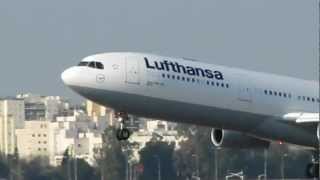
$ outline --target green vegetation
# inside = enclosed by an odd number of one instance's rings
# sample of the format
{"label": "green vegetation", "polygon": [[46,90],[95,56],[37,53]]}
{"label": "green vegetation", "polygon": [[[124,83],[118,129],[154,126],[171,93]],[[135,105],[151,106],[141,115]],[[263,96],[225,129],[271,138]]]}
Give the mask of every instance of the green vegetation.
{"label": "green vegetation", "polygon": [[[180,143],[178,150],[176,144],[172,143],[163,142],[154,138],[139,152],[140,156],[140,162],[134,162],[131,167],[143,166],[143,171],[135,173],[138,180],[158,179],[159,171],[160,166],[161,180],[183,180],[197,174],[197,170],[202,180],[214,179],[214,165],[215,159],[214,150],[209,138],[211,129],[209,128],[184,125],[178,125],[178,132],[179,136],[187,137],[187,140]],[[97,166],[92,167],[83,160],[77,159],[78,176],[78,180],[124,180],[126,176],[127,162],[132,153],[130,149],[131,144],[124,142],[118,142],[115,135],[115,129],[109,128],[105,130],[104,139],[104,145],[101,149],[96,151]],[[66,151],[61,165],[57,167],[52,167],[47,165],[48,163],[39,157],[29,162],[19,159],[17,152],[13,155],[9,156],[0,155],[0,178],[23,180],[65,180],[74,179],[74,165],[75,159],[70,156],[68,151]],[[238,172],[242,170],[248,178],[256,179],[258,175],[263,174],[264,162],[264,155],[263,150],[243,150],[221,149],[216,157],[219,164],[218,173],[220,178],[224,176],[229,172]],[[288,149],[287,146],[273,145],[268,151],[268,178],[277,178],[281,177],[281,159],[285,164],[284,173],[287,178],[305,178],[305,168],[311,159],[311,152],[300,150],[296,150]]]}

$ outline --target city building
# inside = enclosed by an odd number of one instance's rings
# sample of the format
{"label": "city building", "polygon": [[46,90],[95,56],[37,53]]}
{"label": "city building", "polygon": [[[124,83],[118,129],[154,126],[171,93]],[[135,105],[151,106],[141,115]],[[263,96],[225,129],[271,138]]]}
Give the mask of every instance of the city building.
{"label": "city building", "polygon": [[42,97],[40,95],[28,94],[20,94],[16,96],[18,97],[16,98],[22,99],[24,100],[25,106],[25,119],[26,121],[31,120],[36,120],[45,119],[46,109],[45,105],[42,101]]}
{"label": "city building", "polygon": [[57,116],[64,116],[70,115],[70,106],[69,102],[65,99],[59,96],[46,96],[42,98],[42,100],[44,104],[46,109],[45,114],[45,118],[49,120],[55,120]]}
{"label": "city building", "polygon": [[76,111],[73,116],[67,116],[57,117],[55,122],[50,122],[50,149],[54,152],[50,154],[50,164],[55,166],[59,165],[62,161],[64,152],[68,149],[78,158],[84,159],[91,165],[95,165],[95,156],[96,158],[95,150],[102,147],[102,135],[104,130],[106,126],[106,121],[100,120],[97,122],[92,121],[90,117],[85,114],[86,113]]}
{"label": "city building", "polygon": [[141,128],[133,133],[129,140],[129,142],[130,142],[136,145],[132,148],[133,155],[131,161],[136,162],[138,162],[140,157],[139,155],[139,151],[143,148],[145,147],[146,143],[147,143],[152,140],[167,142],[176,144],[176,149],[179,149],[179,142],[186,140],[182,138],[178,138],[178,133],[175,129],[176,124],[164,121],[156,120],[151,119],[141,118]]}
{"label": "city building", "polygon": [[13,154],[15,150],[16,146],[16,142],[15,131],[16,129],[23,128],[24,124],[25,116],[24,105],[24,101],[20,99],[12,98],[8,98],[4,99],[1,99],[0,102],[0,152],[6,154]]}
{"label": "city building", "polygon": [[50,121],[26,121],[23,129],[17,129],[16,131],[17,143],[17,148],[20,158],[23,158],[29,160],[36,157],[39,157],[48,159],[49,155],[53,152],[50,152],[49,143],[49,131]]}
{"label": "city building", "polygon": [[100,105],[89,100],[87,100],[86,103],[86,111],[89,117],[93,117],[91,118],[95,121],[101,120],[105,120],[108,124],[108,125],[113,126],[115,125],[114,113],[113,109],[106,107]]}

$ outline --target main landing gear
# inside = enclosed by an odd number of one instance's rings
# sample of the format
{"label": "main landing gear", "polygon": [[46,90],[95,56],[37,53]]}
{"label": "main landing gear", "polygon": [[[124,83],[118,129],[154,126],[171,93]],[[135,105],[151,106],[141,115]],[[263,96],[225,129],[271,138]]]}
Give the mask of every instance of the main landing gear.
{"label": "main landing gear", "polygon": [[306,173],[308,178],[318,178],[319,176],[319,161],[317,159],[317,155],[314,155],[314,156],[311,163],[308,164],[306,169]]}
{"label": "main landing gear", "polygon": [[115,113],[115,116],[119,123],[119,127],[116,132],[116,136],[119,141],[126,140],[128,140],[131,134],[128,128],[125,127],[125,122],[129,120],[129,117],[127,113],[122,112],[119,112]]}

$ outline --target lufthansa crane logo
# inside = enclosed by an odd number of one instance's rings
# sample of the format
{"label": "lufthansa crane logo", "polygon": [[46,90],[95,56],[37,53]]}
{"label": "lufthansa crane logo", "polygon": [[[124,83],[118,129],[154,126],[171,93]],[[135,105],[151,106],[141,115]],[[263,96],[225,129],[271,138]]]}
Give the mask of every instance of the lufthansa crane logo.
{"label": "lufthansa crane logo", "polygon": [[105,75],[101,74],[98,74],[96,78],[96,81],[99,83],[103,83],[105,80]]}

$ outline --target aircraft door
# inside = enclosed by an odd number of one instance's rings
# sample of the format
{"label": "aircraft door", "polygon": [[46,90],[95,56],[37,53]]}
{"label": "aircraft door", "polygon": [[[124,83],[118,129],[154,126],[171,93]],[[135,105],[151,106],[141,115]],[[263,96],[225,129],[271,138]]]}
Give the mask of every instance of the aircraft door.
{"label": "aircraft door", "polygon": [[240,75],[237,77],[241,77],[241,80],[239,80],[238,89],[238,100],[245,103],[251,104],[252,102],[252,87],[250,85],[250,80],[247,76],[243,75]]}
{"label": "aircraft door", "polygon": [[137,58],[132,56],[127,56],[125,60],[126,76],[126,83],[131,84],[140,84],[140,75],[139,66],[139,62]]}

